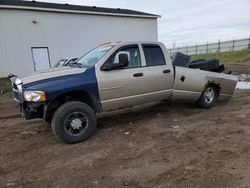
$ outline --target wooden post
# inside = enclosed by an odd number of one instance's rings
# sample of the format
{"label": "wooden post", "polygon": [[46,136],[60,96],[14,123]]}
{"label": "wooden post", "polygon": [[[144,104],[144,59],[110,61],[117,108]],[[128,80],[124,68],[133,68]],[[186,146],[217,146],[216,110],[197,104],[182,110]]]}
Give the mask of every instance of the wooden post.
{"label": "wooden post", "polygon": [[250,34],[249,36],[249,40],[248,49],[250,49]]}
{"label": "wooden post", "polygon": [[233,42],[232,47],[232,51],[234,51],[235,45],[235,41],[233,37],[233,41],[231,42]]}
{"label": "wooden post", "polygon": [[218,40],[218,53],[220,53],[220,40]]}
{"label": "wooden post", "polygon": [[196,45],[196,56],[197,54],[197,43]]}
{"label": "wooden post", "polygon": [[208,41],[206,47],[207,47],[206,50],[207,55],[208,53]]}

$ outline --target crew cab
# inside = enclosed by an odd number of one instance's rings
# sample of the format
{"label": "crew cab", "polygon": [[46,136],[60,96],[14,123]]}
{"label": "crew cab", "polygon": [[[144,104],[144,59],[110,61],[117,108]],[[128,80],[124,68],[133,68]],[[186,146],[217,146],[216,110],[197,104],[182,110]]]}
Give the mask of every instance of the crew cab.
{"label": "crew cab", "polygon": [[77,143],[85,140],[91,136],[96,130],[96,113],[106,112],[129,107],[155,101],[167,100],[171,99],[178,100],[189,100],[195,102],[199,107],[208,108],[212,107],[218,100],[228,100],[233,95],[237,81],[237,77],[229,74],[201,70],[198,68],[192,68],[175,66],[164,44],[157,42],[129,42],[124,43],[109,43],[99,46],[78,59],[73,67],[63,67],[35,73],[31,75],[21,78],[12,74],[8,75],[12,82],[15,100],[20,104],[22,114],[26,119],[41,118],[47,122],[51,122],[53,132],[58,138],[67,143]]}

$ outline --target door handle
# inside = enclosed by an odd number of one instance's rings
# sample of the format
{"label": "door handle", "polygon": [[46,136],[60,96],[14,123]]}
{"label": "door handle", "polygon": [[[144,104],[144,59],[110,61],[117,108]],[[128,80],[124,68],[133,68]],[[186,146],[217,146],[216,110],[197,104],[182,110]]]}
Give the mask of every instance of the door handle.
{"label": "door handle", "polygon": [[142,77],[143,75],[143,73],[136,73],[132,75],[135,77]]}
{"label": "door handle", "polygon": [[163,73],[171,73],[171,70],[167,69],[168,70],[163,70]]}

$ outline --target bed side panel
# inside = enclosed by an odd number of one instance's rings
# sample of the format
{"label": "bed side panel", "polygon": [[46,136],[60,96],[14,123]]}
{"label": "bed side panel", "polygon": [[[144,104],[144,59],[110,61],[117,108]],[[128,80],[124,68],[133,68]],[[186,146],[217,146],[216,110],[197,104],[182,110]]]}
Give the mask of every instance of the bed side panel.
{"label": "bed side panel", "polygon": [[175,82],[173,88],[173,94],[172,98],[175,99],[183,99],[198,100],[200,96],[207,84],[212,83],[218,85],[220,89],[220,99],[226,99],[230,98],[233,94],[237,83],[237,77],[235,76],[222,73],[218,73],[206,71],[198,70],[200,69],[194,69],[182,67],[176,67],[176,73]]}

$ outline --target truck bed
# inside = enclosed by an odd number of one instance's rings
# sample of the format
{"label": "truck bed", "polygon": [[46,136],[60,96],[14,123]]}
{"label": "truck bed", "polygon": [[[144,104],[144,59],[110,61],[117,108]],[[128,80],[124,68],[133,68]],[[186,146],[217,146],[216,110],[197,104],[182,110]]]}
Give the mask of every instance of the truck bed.
{"label": "truck bed", "polygon": [[181,99],[198,100],[205,87],[209,84],[212,83],[216,85],[220,88],[219,99],[220,100],[228,100],[233,94],[238,80],[237,76],[227,74],[201,70],[200,69],[196,69],[185,67],[175,66],[174,71],[175,69],[175,76],[173,88],[173,93],[172,98],[175,99]]}

